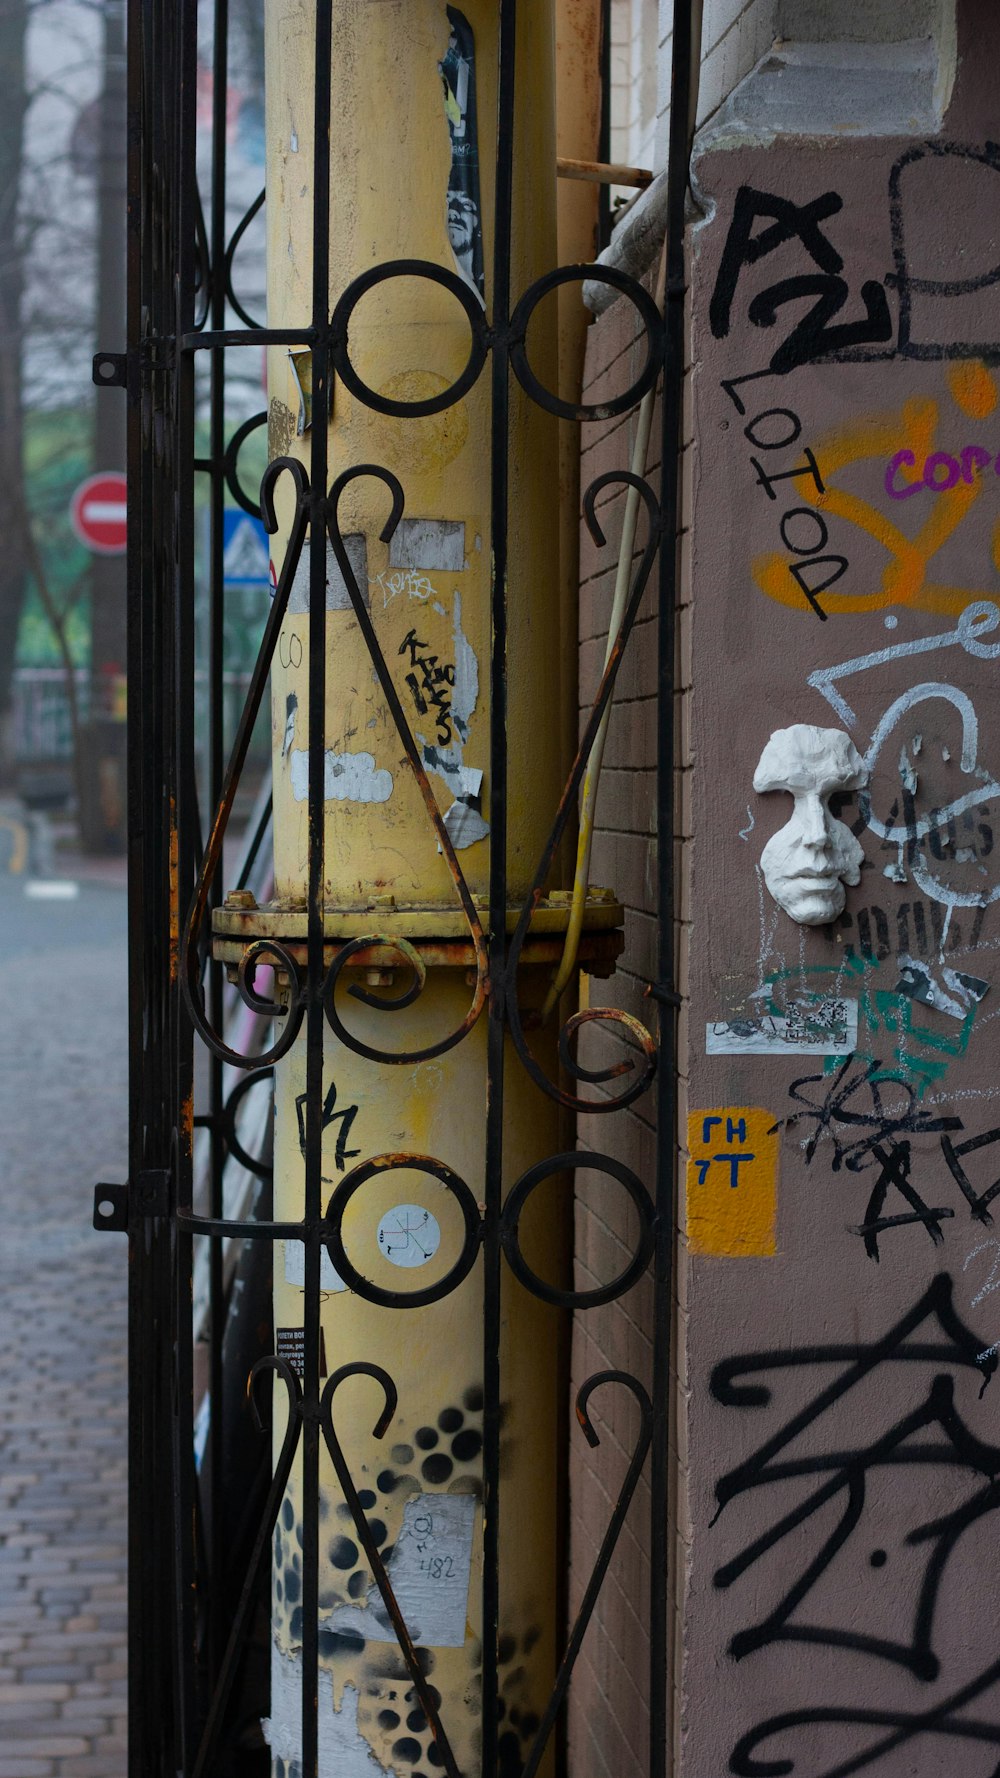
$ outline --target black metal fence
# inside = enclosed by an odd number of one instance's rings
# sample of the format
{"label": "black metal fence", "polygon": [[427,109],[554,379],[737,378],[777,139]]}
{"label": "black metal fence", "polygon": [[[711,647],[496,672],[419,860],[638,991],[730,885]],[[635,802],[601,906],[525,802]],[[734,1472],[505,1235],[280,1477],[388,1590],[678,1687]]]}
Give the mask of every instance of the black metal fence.
{"label": "black metal fence", "polygon": [[[459,1778],[449,1738],[335,1432],[332,1398],[345,1372],[320,1377],[320,1264],[327,1252],[354,1293],[402,1313],[414,1294],[379,1292],[349,1260],[341,1227],[346,1205],[385,1161],[366,1154],[325,1202],[321,1155],[325,1046],[331,1039],[369,1056],[336,1013],[336,983],[359,949],[390,944],[375,931],[330,955],[324,936],[324,713],[326,705],[326,540],[330,541],[389,710],[464,911],[474,983],[463,1023],[428,1050],[396,1049],[397,1061],[446,1051],[487,1020],[487,1123],[484,1176],[463,1181],[438,1166],[464,1217],[465,1244],[435,1291],[440,1298],[478,1267],[483,1281],[482,1778],[501,1771],[497,1628],[502,1590],[500,1286],[507,1266],[527,1289],[577,1315],[630,1289],[649,1264],[656,1280],[653,1393],[624,1372],[592,1376],[575,1406],[590,1437],[589,1395],[600,1382],[626,1387],[641,1405],[641,1435],[576,1623],[562,1627],[558,1678],[520,1769],[536,1772],[566,1698],[574,1664],[642,1466],[651,1464],[652,1523],[638,1533],[650,1548],[651,1778],[663,1778],[667,1755],[667,1496],[674,1147],[672,812],[677,478],[683,367],[683,242],[690,21],[678,5],[673,38],[672,166],[665,319],[644,289],[617,272],[576,266],[554,270],[525,292],[511,289],[511,203],[518,149],[514,124],[516,0],[500,0],[495,222],[488,311],[458,277],[420,260],[382,263],[329,302],[329,155],[317,154],[313,178],[312,313],[309,326],[284,332],[253,325],[233,285],[234,251],[246,223],[227,221],[227,0],[214,0],[210,207],[205,224],[196,168],[199,33],[205,41],[204,8],[169,0],[130,0],[130,331],[127,355],[97,358],[95,381],[126,386],[129,406],[129,692],[131,1156],[129,1188],[99,1188],[96,1226],[129,1231],[131,1324],[130,1513],[130,1773],[141,1778],[196,1778],[269,1769],[254,1723],[267,1712],[266,1586],[274,1526],[296,1451],[303,1461],[301,1773],[318,1774],[319,1473],[327,1450],[433,1739],[435,1765]],[[276,483],[295,482],[295,520],[258,659],[227,766],[223,513],[229,497],[254,508],[240,475],[240,452],[266,414],[233,421],[226,398],[230,361],[269,342],[312,350],[314,414],[326,412],[334,379],[396,421],[449,408],[482,376],[492,386],[489,908],[472,898],[346,550],[338,516],[342,491],[354,477],[381,477],[395,526],[407,489],[379,464],[355,464],[329,485],[327,428],[312,425],[309,466],[279,458],[265,472],[259,507],[272,530]],[[507,932],[507,523],[512,379],[547,410],[580,420],[627,412],[661,376],[663,486],[659,491],[620,470],[586,489],[583,511],[597,540],[596,495],[634,480],[648,521],[627,610],[516,930]],[[543,892],[641,604],[659,598],[659,950],[655,1036],[621,1015],[602,1013],[630,1042],[629,1059],[610,1074],[587,1073],[563,1033],[561,1077],[550,1080],[529,1051],[518,1012],[517,978],[532,911]],[[224,835],[307,531],[310,572],[308,886],[305,946],[248,945],[235,992],[210,954]],[[576,1163],[575,1152],[545,1156],[509,1190],[503,1185],[505,1052],[507,1035],[542,1090],[570,1110],[623,1107],[652,1086],[656,1096],[660,1154],[656,1178],[641,1181],[615,1161],[588,1154],[586,1163],[623,1183],[638,1211],[640,1234],[633,1264],[601,1293],[553,1288],[521,1256],[518,1217],[535,1182]],[[416,406],[374,395],[350,361],[351,315],[366,289],[404,275],[444,284],[464,307],[472,339],[468,368],[450,389]],[[599,276],[635,303],[646,336],[646,366],[633,386],[602,407],[567,407],[534,378],[524,347],[531,312],[549,289]],[[232,1270],[285,1238],[305,1250],[303,1371],[269,1350],[239,1375]],[[249,1095],[302,1031],[306,1057],[304,1216],[293,1222],[274,1221],[267,1148],[246,1152]],[[212,530],[208,660],[196,659],[194,580],[195,481],[206,481]],[[330,4],[318,4],[315,31],[315,142],[329,142],[332,58],[338,53]],[[262,1401],[287,1399],[287,1428],[277,1461],[245,1408],[245,1390]],[[227,1215],[224,1180],[235,1159],[260,1186],[244,1215]],[[197,740],[199,685],[207,690],[209,809],[198,805]],[[267,809],[257,810],[236,886],[248,884],[267,850]],[[289,993],[273,1001],[254,986],[261,962],[283,971]],[[390,1025],[421,990],[424,966],[414,950],[412,990],[382,1005]],[[397,1386],[382,1367],[367,1367],[382,1387],[389,1419]],[[202,367],[208,451],[195,448]],[[241,1515],[232,1514],[234,1465],[244,1477]],[[201,1398],[212,1403],[208,1445],[195,1411]],[[257,1030],[241,1041],[237,1003]]]}

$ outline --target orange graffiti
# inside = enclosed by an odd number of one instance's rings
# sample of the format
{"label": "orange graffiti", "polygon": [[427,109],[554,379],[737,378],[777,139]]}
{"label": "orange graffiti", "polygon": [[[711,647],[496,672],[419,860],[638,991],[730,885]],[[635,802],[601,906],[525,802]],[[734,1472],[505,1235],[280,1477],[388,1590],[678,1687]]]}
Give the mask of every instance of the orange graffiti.
{"label": "orange graffiti", "polygon": [[[931,397],[914,397],[899,409],[863,416],[831,431],[813,446],[825,486],[824,494],[801,487],[800,498],[826,515],[835,515],[872,537],[888,554],[879,585],[864,593],[830,595],[830,612],[868,612],[903,604],[942,615],[958,615],[971,599],[991,596],[995,587],[961,587],[931,578],[931,565],[938,552],[960,527],[983,490],[980,476],[933,495],[925,519],[914,536],[907,536],[892,519],[868,501],[831,483],[839,472],[855,464],[875,460],[883,464],[903,448],[913,453],[911,461],[920,464],[934,451],[941,406]],[[947,386],[953,405],[971,418],[984,419],[994,411],[1000,398],[995,377],[981,361],[968,361],[948,366]],[[769,552],[755,558],[751,568],[756,585],[772,600],[792,609],[804,610],[801,590],[790,575],[788,557]],[[1000,519],[992,528],[992,562],[1000,568]],[[899,474],[900,488],[912,477]]]}

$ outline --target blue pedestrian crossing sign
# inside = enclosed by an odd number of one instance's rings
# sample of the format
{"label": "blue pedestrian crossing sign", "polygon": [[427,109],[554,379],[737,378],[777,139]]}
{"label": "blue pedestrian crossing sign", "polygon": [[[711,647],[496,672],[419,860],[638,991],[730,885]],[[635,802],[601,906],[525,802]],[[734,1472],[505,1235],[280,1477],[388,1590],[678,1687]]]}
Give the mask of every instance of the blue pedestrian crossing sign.
{"label": "blue pedestrian crossing sign", "polygon": [[240,508],[226,508],[223,513],[223,582],[226,587],[270,588],[269,569],[269,537],[261,521]]}

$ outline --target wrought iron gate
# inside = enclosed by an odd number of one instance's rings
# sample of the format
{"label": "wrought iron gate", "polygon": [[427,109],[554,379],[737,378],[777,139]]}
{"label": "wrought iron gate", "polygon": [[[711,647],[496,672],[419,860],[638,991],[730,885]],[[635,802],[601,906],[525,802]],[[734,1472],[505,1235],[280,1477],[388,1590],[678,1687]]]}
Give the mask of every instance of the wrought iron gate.
{"label": "wrought iron gate", "polygon": [[[321,1162],[325,1041],[370,1055],[338,1015],[334,992],[344,967],[390,950],[413,968],[413,987],[393,999],[354,989],[397,1029],[424,983],[417,949],[376,929],[334,948],[324,933],[324,714],[327,674],[337,670],[324,645],[328,535],[403,749],[453,877],[473,983],[465,1021],[430,1052],[389,1040],[376,1055],[444,1053],[488,1021],[485,1176],[463,1181],[436,1164],[464,1219],[461,1251],[434,1291],[442,1298],[476,1267],[483,1278],[481,1778],[537,1771],[558,1726],[577,1654],[643,1466],[650,1466],[652,1521],[638,1532],[650,1550],[651,1778],[662,1778],[668,1758],[668,1442],[674,1154],[673,701],[690,31],[687,5],[675,10],[665,318],[644,288],[616,271],[564,266],[524,291],[511,290],[511,202],[518,150],[514,121],[515,0],[500,0],[496,196],[490,300],[485,310],[459,278],[423,262],[386,261],[328,303],[330,154],[315,159],[312,324],[285,332],[261,325],[238,291],[238,249],[263,204],[263,191],[234,227],[227,209],[227,0],[207,8],[178,0],[130,0],[129,346],[94,361],[97,384],[125,386],[129,407],[129,801],[131,1124],[129,1187],[99,1192],[96,1226],[128,1230],[130,1259],[130,1772],[136,1778],[197,1778],[270,1769],[254,1727],[267,1710],[266,1587],[272,1540],[295,1450],[303,1462],[301,1772],[317,1774],[319,1468],[331,1459],[431,1736],[431,1764],[459,1778],[447,1730],[335,1431],[332,1403],[344,1370],[320,1374],[320,1260],[328,1252],[351,1290],[404,1322],[415,1293],[379,1291],[348,1257],[341,1224],[349,1199],[388,1159],[364,1153],[325,1205]],[[470,894],[341,534],[337,502],[353,476],[382,477],[395,525],[407,491],[379,464],[353,465],[329,487],[327,427],[312,425],[310,472],[286,459],[269,464],[259,495],[248,488],[244,454],[268,416],[261,410],[234,424],[226,389],[233,361],[270,343],[312,351],[312,413],[323,414],[336,381],[404,426],[414,406],[377,396],[359,380],[348,351],[352,312],[366,289],[401,274],[437,279],[463,304],[472,341],[466,373],[419,411],[444,412],[482,376],[492,382],[492,625],[488,908]],[[585,490],[584,513],[598,543],[597,494],[636,483],[648,522],[622,623],[528,897],[509,931],[506,857],[509,399],[514,379],[543,408],[576,421],[629,412],[661,375],[661,492],[617,469]],[[587,1402],[601,1383],[629,1389],[641,1405],[641,1433],[575,1623],[564,1627],[552,1699],[511,1767],[503,1754],[497,1630],[502,1594],[500,1290],[504,1273],[569,1316],[629,1291],[648,1265],[655,1271],[652,1387],[621,1371],[592,1376],[575,1406],[584,1434],[597,1442]],[[659,949],[650,1036],[622,1013],[607,1015],[632,1048],[615,1070],[588,1073],[569,1045],[586,1012],[562,1033],[560,1077],[548,1080],[522,1031],[516,990],[522,953],[640,608],[658,599],[658,727]],[[653,1090],[659,1134],[657,1177],[641,1181],[613,1160],[606,1169],[633,1197],[641,1233],[631,1264],[599,1292],[550,1285],[531,1270],[519,1246],[519,1216],[536,1182],[575,1165],[575,1151],[544,1156],[508,1190],[502,1174],[507,1036],[523,1066],[563,1107],[614,1110]],[[260,939],[245,945],[233,987],[213,951],[212,921],[227,888],[236,909],[266,877],[269,834],[266,788],[249,812],[247,845],[223,882],[222,845],[242,778],[300,552],[309,548],[308,894],[302,943]],[[567,407],[533,376],[524,341],[533,310],[547,291],[588,275],[616,285],[637,308],[646,337],[646,365],[633,386],[600,407]],[[242,717],[226,764],[224,510],[233,502],[274,529],[275,486],[295,479],[295,517]],[[267,1115],[247,1116],[301,1027],[306,1051],[304,1216],[296,1222],[274,1220]],[[262,1303],[273,1243],[289,1238],[305,1247],[302,1362],[276,1352],[271,1326],[248,1331],[247,1302]],[[196,162],[200,35],[212,39],[210,202],[206,227]],[[319,0],[315,37],[315,141],[330,140],[332,8]],[[208,517],[207,626],[198,636],[195,562],[203,495]],[[254,1416],[271,1388],[288,1425],[277,1458]],[[283,998],[254,986],[262,963],[284,978]],[[387,1423],[397,1387],[383,1367],[367,1367],[384,1390]],[[242,1198],[228,1183],[241,1167]]]}

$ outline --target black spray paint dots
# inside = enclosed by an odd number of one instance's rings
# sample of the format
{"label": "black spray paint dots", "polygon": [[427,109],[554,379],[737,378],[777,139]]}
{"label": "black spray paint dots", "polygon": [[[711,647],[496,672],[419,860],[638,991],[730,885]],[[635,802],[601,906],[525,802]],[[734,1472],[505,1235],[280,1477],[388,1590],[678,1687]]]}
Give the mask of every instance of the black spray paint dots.
{"label": "black spray paint dots", "polygon": [[391,1454],[394,1462],[400,1465],[405,1465],[413,1461],[414,1451],[410,1444],[400,1443],[392,1447]]}
{"label": "black spray paint dots", "polygon": [[301,1592],[301,1584],[299,1575],[290,1567],[285,1570],[284,1579],[285,1597],[290,1604],[294,1604],[299,1600]]}
{"label": "black spray paint dots", "polygon": [[451,1448],[454,1458],[458,1461],[464,1463],[472,1462],[478,1457],[482,1447],[482,1435],[474,1429],[464,1429],[453,1438]]}
{"label": "black spray paint dots", "polygon": [[457,1407],[447,1407],[439,1413],[437,1423],[440,1430],[445,1433],[453,1433],[458,1431],[464,1423],[464,1415]]}
{"label": "black spray paint dots", "polygon": [[378,1719],[378,1723],[381,1728],[387,1732],[393,1731],[399,1727],[400,1721],[400,1717],[395,1711],[388,1709],[383,1709],[379,1714]]}
{"label": "black spray paint dots", "polygon": [[468,1388],[463,1395],[463,1401],[466,1409],[472,1412],[480,1412],[483,1407],[484,1398],[482,1387],[475,1385]]}
{"label": "black spray paint dots", "polygon": [[294,1523],[294,1509],[291,1501],[287,1497],[282,1504],[282,1522],[286,1530],[291,1530]]}
{"label": "black spray paint dots", "polygon": [[350,1538],[339,1536],[332,1541],[329,1551],[329,1558],[334,1566],[345,1570],[353,1567],[357,1564],[359,1557],[358,1547]]}
{"label": "black spray paint dots", "polygon": [[392,1744],[392,1754],[394,1758],[411,1764],[420,1758],[422,1750],[419,1742],[411,1737],[403,1736]]}
{"label": "black spray paint dots", "polygon": [[370,1578],[365,1569],[358,1569],[350,1576],[347,1589],[350,1597],[355,1600],[365,1596],[370,1584]]}
{"label": "black spray paint dots", "polygon": [[425,1481],[434,1486],[439,1486],[449,1480],[453,1471],[453,1464],[451,1458],[442,1453],[433,1453],[423,1463],[421,1467],[421,1473]]}
{"label": "black spray paint dots", "polygon": [[432,1450],[439,1444],[439,1434],[433,1427],[425,1426],[418,1429],[414,1436],[414,1441],[417,1447],[422,1450]]}

